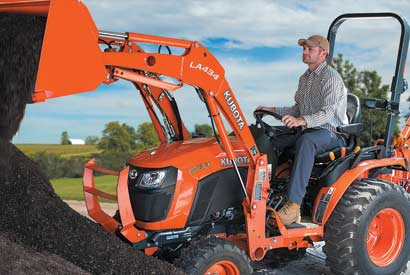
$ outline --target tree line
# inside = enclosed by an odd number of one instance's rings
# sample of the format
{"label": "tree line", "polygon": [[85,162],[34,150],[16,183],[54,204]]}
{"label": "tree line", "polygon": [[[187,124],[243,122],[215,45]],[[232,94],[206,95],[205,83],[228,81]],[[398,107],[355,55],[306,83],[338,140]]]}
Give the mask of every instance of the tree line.
{"label": "tree line", "polygon": [[[50,178],[61,178],[65,177],[70,178],[82,177],[85,163],[92,158],[96,159],[98,165],[113,170],[121,170],[125,165],[127,160],[133,155],[143,150],[155,147],[159,145],[159,139],[152,123],[146,122],[138,125],[137,129],[124,123],[113,121],[106,124],[100,139],[98,136],[88,136],[85,141],[86,144],[96,145],[101,152],[87,156],[79,156],[67,158],[58,155],[45,152],[36,153],[31,157]],[[195,124],[195,130],[191,133],[192,137],[208,137],[213,136],[213,131],[210,125],[204,124]],[[60,144],[69,146],[69,132],[63,131],[61,135]]]}
{"label": "tree line", "polygon": [[[360,71],[348,60],[344,60],[343,55],[339,54],[334,60],[334,67],[339,73],[343,79],[349,93],[352,93],[358,96],[361,102],[367,98],[371,98],[388,99],[388,93],[390,90],[390,86],[382,83],[382,78],[375,70],[366,70]],[[387,122],[387,113],[379,110],[374,110],[365,108],[361,108],[361,121],[363,124],[364,130],[359,140],[360,140],[359,144],[363,147],[372,146],[374,141],[378,139],[383,139],[385,135]],[[395,134],[400,134],[399,124],[399,120],[398,118],[395,130]]]}

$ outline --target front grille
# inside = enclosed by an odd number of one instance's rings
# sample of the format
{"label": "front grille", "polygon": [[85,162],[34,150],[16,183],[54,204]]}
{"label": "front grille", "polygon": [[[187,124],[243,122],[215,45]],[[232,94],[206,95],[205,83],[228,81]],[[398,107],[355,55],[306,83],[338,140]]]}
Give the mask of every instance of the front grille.
{"label": "front grille", "polygon": [[[150,168],[134,167],[130,166],[130,173],[128,177],[128,187],[131,204],[135,218],[138,220],[146,222],[154,222],[164,220],[167,215],[174,195],[178,170],[174,167],[156,168]],[[153,189],[143,189],[137,186],[139,180],[144,172],[155,170],[166,170],[166,174],[160,187]]]}

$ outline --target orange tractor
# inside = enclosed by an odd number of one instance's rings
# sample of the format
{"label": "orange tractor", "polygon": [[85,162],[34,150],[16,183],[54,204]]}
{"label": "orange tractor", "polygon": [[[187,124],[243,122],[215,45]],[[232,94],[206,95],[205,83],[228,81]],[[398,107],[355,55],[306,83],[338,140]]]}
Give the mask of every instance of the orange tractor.
{"label": "orange tractor", "polygon": [[[292,153],[287,152],[285,161],[272,170],[274,137],[289,132],[263,121],[266,114],[281,119],[276,113],[255,112],[256,124],[249,126],[234,94],[225,78],[224,69],[212,54],[198,42],[128,32],[120,33],[98,30],[84,4],[77,0],[32,1],[4,1],[0,3],[0,12],[32,14],[47,16],[47,23],[33,98],[34,103],[53,98],[93,90],[102,83],[109,85],[120,79],[132,82],[141,96],[161,142],[158,147],[138,153],[129,160],[122,171],[117,172],[98,167],[93,159],[86,164],[83,183],[86,204],[91,217],[106,229],[147,254],[172,259],[189,274],[252,274],[252,262],[271,258],[300,256],[316,242],[325,240],[324,248],[330,268],[334,274],[397,274],[404,271],[410,255],[410,203],[409,199],[410,121],[403,128],[400,141],[393,144],[393,133],[399,111],[400,95],[408,88],[403,76],[409,40],[409,26],[402,17],[389,13],[365,14],[346,14],[336,18],[330,27],[328,37],[331,47],[328,61],[331,65],[337,29],[344,21],[353,18],[391,17],[401,24],[401,35],[390,100],[370,99],[364,102],[365,107],[383,110],[388,117],[385,139],[372,147],[359,149],[357,142],[363,129],[360,120],[360,102],[356,96],[348,95],[348,116],[351,124],[337,129],[351,137],[346,148],[337,148],[317,156],[303,205],[303,218],[301,223],[284,226],[276,212],[285,201],[289,170],[292,164]],[[183,123],[173,93],[184,85],[191,86],[207,109],[216,135],[212,138],[192,138]],[[94,171],[118,176],[117,194],[109,194],[97,189],[94,183]],[[118,204],[118,213],[112,218],[100,208],[99,197],[115,200]],[[140,42],[167,48],[168,52],[146,52],[139,46]],[[67,36],[81,42],[81,47],[74,47],[64,41]],[[171,48],[182,48],[182,54],[172,54]],[[232,131],[229,135],[227,125]]]}

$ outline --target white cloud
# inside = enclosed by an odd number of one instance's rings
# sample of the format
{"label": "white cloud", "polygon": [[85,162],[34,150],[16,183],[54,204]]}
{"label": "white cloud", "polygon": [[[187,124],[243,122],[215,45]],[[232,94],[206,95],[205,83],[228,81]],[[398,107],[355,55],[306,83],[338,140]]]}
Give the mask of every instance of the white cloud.
{"label": "white cloud", "polygon": [[[323,0],[306,2],[302,1],[280,1],[258,0],[252,1],[238,0],[217,1],[219,0],[199,1],[182,0],[178,1],[160,1],[144,0],[140,1],[128,0],[119,1],[103,0],[85,0],[96,22],[98,27],[123,32],[128,31],[185,38],[195,40],[204,40],[210,37],[222,37],[241,42],[242,47],[269,46],[291,46],[295,44],[298,38],[315,33],[327,34],[328,27],[334,19],[342,13],[363,12],[397,12],[405,15],[410,13],[410,1],[358,1],[354,0],[340,1],[327,1]],[[372,38],[372,31],[366,37]]]}

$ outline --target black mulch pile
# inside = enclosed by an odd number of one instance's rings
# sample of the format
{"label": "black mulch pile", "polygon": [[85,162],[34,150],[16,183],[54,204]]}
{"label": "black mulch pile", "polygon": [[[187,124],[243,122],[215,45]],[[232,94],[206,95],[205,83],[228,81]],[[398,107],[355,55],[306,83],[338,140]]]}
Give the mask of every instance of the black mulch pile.
{"label": "black mulch pile", "polygon": [[[32,248],[37,251],[44,251],[57,255],[94,274],[177,274],[175,267],[165,262],[160,261],[153,257],[148,257],[124,243],[117,237],[105,231],[98,225],[74,211],[55,194],[48,180],[39,170],[38,166],[21,152],[13,144],[7,144],[9,155],[7,167],[0,167],[0,192],[1,196],[0,205],[1,212],[0,219],[0,231],[9,235],[24,245]],[[7,265],[7,262],[3,262],[4,257],[0,256],[0,266]]]}
{"label": "black mulch pile", "polygon": [[45,26],[46,19],[42,17],[10,15],[0,13],[0,92],[0,138],[10,141],[17,131],[24,114],[26,103],[31,102],[31,95],[34,90],[35,83]]}
{"label": "black mulch pile", "polygon": [[45,252],[41,253],[13,242],[7,237],[0,234],[0,251],[4,251],[7,253],[1,253],[1,257],[0,274],[5,275],[21,275],[25,274],[38,275],[53,275],[57,274],[62,275],[90,275],[90,273],[85,271],[56,255]]}
{"label": "black mulch pile", "polygon": [[[4,243],[11,249],[0,249],[0,270],[9,270],[15,268],[15,262],[9,260],[8,250],[21,249],[28,253],[32,250],[37,252],[32,257],[54,254],[93,274],[183,274],[173,266],[137,251],[111,234],[104,231],[101,227],[75,212],[55,194],[46,176],[39,171],[39,167],[13,145],[9,142],[17,130],[24,114],[25,104],[30,99],[34,86],[45,22],[44,18],[0,14],[0,160],[0,234],[7,236],[11,243]],[[56,262],[56,257],[45,257],[44,261]],[[66,266],[60,271],[53,272],[61,275],[70,267]],[[73,268],[71,274],[79,272],[79,268]],[[34,274],[30,270],[27,274]]]}

